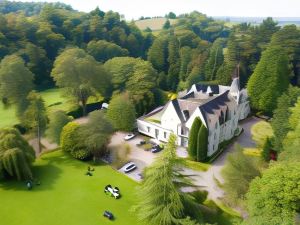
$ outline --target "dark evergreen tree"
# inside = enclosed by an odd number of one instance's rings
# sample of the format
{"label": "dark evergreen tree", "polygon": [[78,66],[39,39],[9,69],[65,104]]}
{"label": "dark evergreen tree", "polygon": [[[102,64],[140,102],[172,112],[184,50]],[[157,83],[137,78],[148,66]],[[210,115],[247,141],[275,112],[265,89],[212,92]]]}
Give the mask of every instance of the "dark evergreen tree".
{"label": "dark evergreen tree", "polygon": [[288,92],[284,93],[278,98],[276,108],[274,111],[273,118],[271,122],[272,127],[274,135],[274,149],[279,152],[283,150],[282,147],[283,141],[285,138],[290,129],[289,120],[289,118],[291,114],[289,107],[293,107],[297,101],[297,100],[300,96],[300,88],[290,86],[287,91]]}
{"label": "dark evergreen tree", "polygon": [[168,42],[166,38],[164,37],[159,37],[157,38],[156,38],[149,50],[148,53],[148,61],[152,63],[153,67],[160,72],[163,71],[167,73],[168,71],[168,64],[167,60],[168,56]]}
{"label": "dark evergreen tree", "polygon": [[222,64],[224,59],[223,52],[224,43],[224,39],[223,39],[220,38],[215,40],[211,48],[210,47],[209,57],[205,67],[205,74],[206,80],[214,80],[216,79],[216,75],[219,68]]}
{"label": "dark evergreen tree", "polygon": [[189,156],[190,157],[194,160],[198,159],[197,158],[197,150],[198,134],[200,129],[202,125],[202,123],[199,117],[197,117],[195,118],[190,131],[189,134],[188,152]]}
{"label": "dark evergreen tree", "polygon": [[167,82],[169,89],[174,91],[178,88],[177,87],[179,80],[180,62],[179,47],[179,43],[175,36],[171,36],[169,40],[168,47],[168,62],[169,66],[168,73]]}
{"label": "dark evergreen tree", "polygon": [[270,45],[275,46],[281,46],[287,53],[292,69],[292,75],[291,80],[293,85],[299,85],[300,83],[300,31],[297,27],[296,25],[289,25],[282,27],[280,30],[273,34]]}
{"label": "dark evergreen tree", "polygon": [[203,123],[202,124],[198,132],[197,139],[197,161],[202,162],[206,162],[208,155],[207,157],[208,150],[207,152],[208,144],[208,130]]}
{"label": "dark evergreen tree", "polygon": [[267,114],[271,115],[276,107],[277,98],[281,96],[283,92],[287,90],[289,83],[289,79],[290,71],[288,65],[288,59],[286,54],[284,50],[279,47],[269,46],[266,51],[263,52],[261,59],[258,64],[253,74],[250,78],[247,87],[251,102],[252,106],[257,110],[261,110]]}
{"label": "dark evergreen tree", "polygon": [[268,160],[269,162],[271,158],[270,154],[272,149],[272,145],[271,140],[268,136],[267,139],[265,141],[264,146],[263,144],[262,155],[263,159],[268,162]]}
{"label": "dark evergreen tree", "polygon": [[169,20],[166,20],[166,21],[163,26],[164,31],[165,30],[168,30],[171,26],[171,24]]}

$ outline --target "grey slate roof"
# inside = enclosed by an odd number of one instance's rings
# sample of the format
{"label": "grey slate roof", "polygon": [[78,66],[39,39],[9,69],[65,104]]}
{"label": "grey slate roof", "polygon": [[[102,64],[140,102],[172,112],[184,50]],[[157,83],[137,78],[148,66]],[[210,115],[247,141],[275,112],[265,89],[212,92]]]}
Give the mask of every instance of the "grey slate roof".
{"label": "grey slate roof", "polygon": [[199,84],[195,84],[197,92],[201,92],[199,91],[206,92],[208,88],[209,87],[210,87],[214,95],[215,94],[219,94],[219,85],[209,85]]}
{"label": "grey slate roof", "polygon": [[200,106],[199,107],[200,110],[205,120],[206,124],[208,124],[207,118],[207,114],[214,114],[214,110],[216,110],[220,109],[220,105],[221,106],[227,105],[225,104],[230,101],[229,96],[228,98],[229,91],[227,91],[222,94],[204,104]]}
{"label": "grey slate roof", "polygon": [[193,115],[191,114],[198,108],[200,109],[201,113],[202,113],[206,123],[207,123],[207,118],[206,114],[213,114],[215,109],[216,110],[220,109],[220,106],[223,106],[227,104],[225,103],[230,101],[230,100],[228,96],[229,90],[218,96],[214,97],[204,100],[200,101],[196,101],[197,99],[190,98],[184,99],[186,98],[172,100],[171,102],[173,105],[179,118],[180,118],[181,122],[186,122],[185,118],[186,118],[183,114],[185,110],[189,112],[189,115]]}

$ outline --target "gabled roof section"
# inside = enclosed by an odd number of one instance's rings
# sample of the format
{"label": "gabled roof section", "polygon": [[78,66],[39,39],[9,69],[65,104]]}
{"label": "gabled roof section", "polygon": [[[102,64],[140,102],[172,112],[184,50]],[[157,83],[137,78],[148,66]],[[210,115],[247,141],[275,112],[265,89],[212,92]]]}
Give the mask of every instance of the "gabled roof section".
{"label": "gabled roof section", "polygon": [[217,85],[209,85],[199,84],[195,84],[197,92],[203,91],[201,92],[207,92],[208,87],[210,87],[211,90],[213,94],[219,94],[219,86]]}
{"label": "gabled roof section", "polygon": [[179,99],[182,99],[195,98],[195,93],[193,92],[189,92],[191,93],[187,94],[184,96]]}
{"label": "gabled roof section", "polygon": [[183,117],[182,112],[179,104],[177,99],[175,99],[171,101],[172,106],[173,105],[176,112],[181,122],[184,122],[184,115]]}
{"label": "gabled roof section", "polygon": [[203,117],[205,120],[207,126],[208,123],[207,118],[207,114],[214,114],[214,110],[219,110],[221,106],[227,105],[225,104],[230,101],[229,96],[228,98],[229,91],[227,91],[222,94],[214,98],[200,106],[199,105],[199,110],[200,110]]}

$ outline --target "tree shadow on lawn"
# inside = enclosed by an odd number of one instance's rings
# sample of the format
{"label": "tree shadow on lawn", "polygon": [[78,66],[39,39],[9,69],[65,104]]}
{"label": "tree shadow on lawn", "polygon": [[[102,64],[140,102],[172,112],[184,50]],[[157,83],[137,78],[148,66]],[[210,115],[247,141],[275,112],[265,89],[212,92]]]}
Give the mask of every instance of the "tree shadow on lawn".
{"label": "tree shadow on lawn", "polygon": [[[47,164],[41,165],[37,165],[33,166],[32,171],[34,175],[34,177],[33,188],[29,191],[43,191],[53,189],[55,182],[60,176],[62,172],[62,170],[58,167],[57,166],[52,164],[53,163],[49,163]],[[8,190],[21,191],[27,191],[26,181],[6,180],[0,183],[0,189]],[[37,181],[40,182],[40,185],[37,185]]]}
{"label": "tree shadow on lawn", "polygon": [[[63,168],[60,167],[61,164],[64,168],[68,167],[79,170],[84,175],[87,171],[87,167],[90,166],[91,168],[108,165],[103,162],[95,164],[91,161],[84,162],[73,158],[66,153],[58,151],[60,152],[54,152],[47,154],[41,156],[34,164],[32,170],[34,178],[34,183],[32,191],[44,191],[53,189],[55,183],[60,177],[63,173]],[[8,190],[23,191],[27,191],[26,181],[17,181],[12,179],[10,180],[5,180],[0,182],[0,189]],[[37,181],[40,182],[40,185],[36,185]]]}
{"label": "tree shadow on lawn", "polygon": [[83,168],[86,170],[88,166],[95,167],[109,165],[102,161],[100,161],[95,163],[92,159],[82,161],[74,158],[70,155],[67,153],[61,151],[57,151],[57,155],[53,157],[50,152],[49,156],[48,154],[43,155],[41,158],[41,160],[48,161],[55,164],[61,165],[61,164],[75,168]]}

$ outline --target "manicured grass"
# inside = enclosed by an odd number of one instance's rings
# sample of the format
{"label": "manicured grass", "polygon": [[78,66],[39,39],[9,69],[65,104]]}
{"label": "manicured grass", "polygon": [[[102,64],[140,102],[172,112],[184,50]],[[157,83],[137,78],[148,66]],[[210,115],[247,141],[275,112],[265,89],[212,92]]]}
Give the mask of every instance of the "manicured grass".
{"label": "manicured grass", "polygon": [[257,144],[260,149],[262,147],[264,143],[266,138],[269,137],[273,136],[273,131],[271,126],[270,123],[269,123],[265,121],[261,121],[252,126],[251,131],[252,137],[253,139]]}
{"label": "manicured grass", "polygon": [[242,218],[241,220],[240,214],[233,209],[226,206],[220,202],[215,202],[210,200],[206,200],[204,203],[204,205],[205,205],[211,209],[215,209],[216,213],[213,214],[206,212],[203,214],[206,221],[212,224],[224,225],[241,224]]}
{"label": "manicured grass", "polygon": [[[0,197],[1,201],[0,208],[0,216],[1,220],[0,224],[7,225],[86,225],[104,225],[108,224],[123,225],[135,225],[139,224],[134,214],[129,211],[135,200],[135,190],[138,184],[125,176],[114,170],[110,166],[106,165],[92,166],[96,169],[92,177],[84,175],[87,169],[88,163],[84,163],[71,158],[60,151],[44,154],[41,159],[38,159],[34,165],[34,174],[41,182],[41,186],[36,186],[30,191],[26,190],[25,184],[22,182],[9,181],[0,183]],[[119,186],[122,197],[118,200],[106,195],[103,191],[105,185]],[[115,215],[116,219],[112,222],[102,216],[103,210],[109,210]]]}
{"label": "manicured grass", "polygon": [[[39,92],[43,98],[45,102],[45,105],[50,113],[59,110],[63,110],[67,111],[71,108],[71,104],[63,97],[61,95],[61,90],[57,88],[53,88],[55,89],[50,89],[40,92]],[[8,108],[4,108],[3,104],[1,102],[0,104],[0,128],[2,128],[8,126],[12,126],[15,124],[19,123],[18,119],[16,116],[15,108],[16,107],[12,106]]]}
{"label": "manicured grass", "polygon": [[15,107],[11,106],[9,108],[5,108],[3,104],[1,102],[0,105],[0,128],[1,128],[14,125],[14,124],[18,123],[18,119],[17,119],[15,111]]}
{"label": "manicured grass", "polygon": [[254,148],[244,148],[243,153],[246,155],[258,157],[262,156],[261,155],[262,149]]}
{"label": "manicured grass", "polygon": [[210,168],[210,164],[203,163],[201,162],[197,162],[187,159],[184,162],[186,167],[187,167],[194,170],[199,171],[206,171]]}
{"label": "manicured grass", "polygon": [[60,110],[68,111],[70,109],[71,105],[62,95],[62,94],[61,90],[57,88],[52,88],[54,89],[50,89],[40,92],[40,93],[43,98],[45,102],[45,104],[49,112]]}

